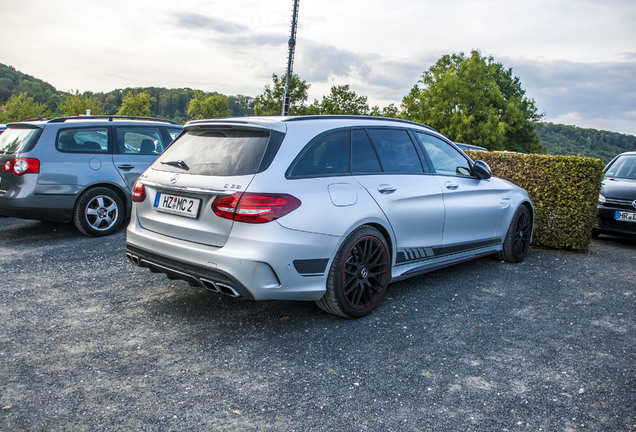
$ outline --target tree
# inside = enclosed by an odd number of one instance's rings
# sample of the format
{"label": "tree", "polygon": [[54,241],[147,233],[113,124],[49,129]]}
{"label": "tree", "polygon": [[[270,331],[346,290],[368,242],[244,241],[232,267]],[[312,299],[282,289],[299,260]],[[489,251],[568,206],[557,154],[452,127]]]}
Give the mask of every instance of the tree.
{"label": "tree", "polygon": [[[272,74],[273,83],[272,86],[266,84],[264,93],[255,97],[254,113],[257,115],[281,115],[283,99],[285,94],[286,75],[279,78],[276,74]],[[293,74],[291,79],[290,88],[290,115],[305,114],[306,106],[304,105],[308,98],[307,93],[310,86],[306,81],[300,79],[297,74]]]}
{"label": "tree", "polygon": [[134,116],[151,117],[151,104],[156,102],[156,98],[152,97],[149,93],[141,92],[136,94],[130,93],[125,94],[120,108],[117,114],[127,116]]}
{"label": "tree", "polygon": [[534,100],[527,98],[518,77],[512,76],[512,70],[494,61],[493,57],[482,57],[478,51],[472,51],[470,57],[466,57],[463,53],[443,56],[428,70],[424,73],[421,80],[413,87],[408,95],[403,98],[402,105],[404,118],[426,124],[436,129],[453,140],[486,147],[490,150],[506,150],[537,153],[545,153],[545,148],[540,144],[536,126],[542,115],[538,114]]}
{"label": "tree", "polygon": [[200,91],[195,91],[194,97],[190,101],[187,111],[188,116],[192,119],[200,119],[231,116],[233,112],[229,109],[228,98],[221,94],[216,93],[207,95]]}
{"label": "tree", "polygon": [[359,96],[355,91],[351,90],[349,85],[332,86],[329,95],[323,97],[322,102],[315,101],[313,105],[316,109],[317,113],[324,115],[349,114],[350,115],[368,115],[370,110],[368,105],[366,96]]}
{"label": "tree", "polygon": [[373,116],[387,117],[396,118],[400,118],[400,114],[399,109],[392,102],[391,104],[381,109],[377,106],[374,106],[371,110],[370,115]]}
{"label": "tree", "polygon": [[28,120],[43,117],[47,117],[51,114],[46,105],[35,101],[33,97],[28,96],[27,93],[20,93],[10,97],[6,104],[4,112],[0,111],[0,123],[4,123]]}
{"label": "tree", "polygon": [[85,93],[81,95],[77,92],[74,94],[68,94],[58,106],[58,109],[62,115],[67,116],[83,115],[88,113],[88,109],[92,115],[100,115],[105,113],[102,105],[96,97],[90,93]]}

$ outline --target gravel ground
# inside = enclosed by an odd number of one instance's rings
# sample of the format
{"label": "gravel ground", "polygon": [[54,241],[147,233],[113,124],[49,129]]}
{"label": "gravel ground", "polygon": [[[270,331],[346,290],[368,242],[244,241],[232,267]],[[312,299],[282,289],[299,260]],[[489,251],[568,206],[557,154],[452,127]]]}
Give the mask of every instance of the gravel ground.
{"label": "gravel ground", "polygon": [[0,431],[280,431],[636,431],[636,336],[635,327],[636,243],[605,238],[593,241],[591,253],[578,254],[532,249],[523,264],[506,264],[487,257],[394,284],[376,312],[360,320],[345,320],[321,312],[313,303],[240,301],[216,295],[130,265],[124,258],[125,231],[100,239],[84,237],[69,225],[0,218]]}

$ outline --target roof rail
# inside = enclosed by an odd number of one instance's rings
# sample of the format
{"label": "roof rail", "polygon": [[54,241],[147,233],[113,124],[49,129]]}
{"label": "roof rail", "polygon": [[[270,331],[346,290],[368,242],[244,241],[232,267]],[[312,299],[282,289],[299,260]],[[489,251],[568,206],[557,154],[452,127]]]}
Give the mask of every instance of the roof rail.
{"label": "roof rail", "polygon": [[169,123],[177,125],[182,125],[175,121],[165,119],[149,117],[135,116],[108,115],[93,115],[89,116],[83,115],[78,116],[73,116],[53,118],[47,122],[52,123],[62,123],[68,120],[74,120],[81,119],[85,120],[100,119],[106,119],[111,122],[115,119],[116,120],[138,120],[153,121]]}
{"label": "roof rail", "polygon": [[438,132],[438,131],[431,127],[423,124],[407,120],[389,117],[374,116],[354,115],[305,115],[301,116],[296,116],[286,117],[281,121],[286,122],[299,121],[313,119],[322,119],[326,120],[341,119],[358,119],[375,120],[394,121],[418,126],[426,128],[433,131]]}

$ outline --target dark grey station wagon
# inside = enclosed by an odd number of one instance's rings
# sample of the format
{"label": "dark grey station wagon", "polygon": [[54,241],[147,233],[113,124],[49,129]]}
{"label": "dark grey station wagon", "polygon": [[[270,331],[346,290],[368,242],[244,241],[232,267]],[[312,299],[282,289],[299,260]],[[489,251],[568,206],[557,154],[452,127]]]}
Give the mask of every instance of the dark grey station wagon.
{"label": "dark grey station wagon", "polygon": [[11,123],[0,136],[0,216],[59,222],[73,222],[82,233],[94,236],[109,235],[119,228],[130,211],[132,187],[139,176],[182,131],[181,124],[165,120],[144,118],[108,116],[80,116]]}

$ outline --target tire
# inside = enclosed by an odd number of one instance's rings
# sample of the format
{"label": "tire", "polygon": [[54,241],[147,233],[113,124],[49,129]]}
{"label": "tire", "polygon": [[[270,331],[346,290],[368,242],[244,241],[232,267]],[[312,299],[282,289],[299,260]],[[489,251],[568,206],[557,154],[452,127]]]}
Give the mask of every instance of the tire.
{"label": "tire", "polygon": [[85,235],[98,237],[113,234],[121,225],[124,218],[124,208],[122,200],[115,192],[110,189],[102,187],[97,187],[86,191],[81,195],[76,204],[73,215],[73,221],[78,230]]}
{"label": "tire", "polygon": [[349,318],[358,318],[370,314],[377,306],[386,290],[390,277],[390,261],[387,242],[378,230],[369,226],[363,226],[356,229],[345,241],[334,258],[327,280],[326,292],[322,299],[316,302],[321,309],[329,313]]}
{"label": "tire", "polygon": [[522,261],[527,254],[532,234],[533,226],[532,216],[530,211],[525,205],[521,205],[517,210],[512,220],[505,237],[502,250],[496,254],[497,259],[512,263],[517,263]]}

